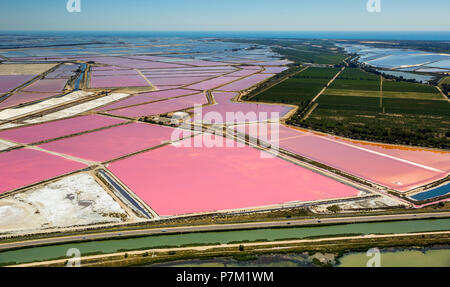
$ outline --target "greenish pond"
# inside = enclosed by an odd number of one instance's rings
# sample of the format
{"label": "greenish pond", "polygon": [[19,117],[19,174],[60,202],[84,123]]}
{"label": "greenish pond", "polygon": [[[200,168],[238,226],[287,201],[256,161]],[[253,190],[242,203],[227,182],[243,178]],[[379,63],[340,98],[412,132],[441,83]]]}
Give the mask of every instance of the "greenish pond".
{"label": "greenish pond", "polygon": [[[380,266],[383,267],[450,267],[450,248],[445,249],[437,249],[439,250],[431,249],[432,250],[424,249],[408,249],[388,251],[382,249],[380,256]],[[365,267],[370,258],[363,252],[358,252],[356,253],[352,253],[345,255],[339,259],[340,262],[339,267]]]}
{"label": "greenish pond", "polygon": [[149,266],[162,267],[312,267],[314,266],[310,257],[306,254],[271,254],[267,255],[259,255],[256,260],[242,261],[236,260],[232,258],[218,258],[203,260],[196,259],[192,260],[187,260],[172,262],[161,264],[155,264]]}
{"label": "greenish pond", "polygon": [[98,253],[112,253],[120,251],[172,246],[174,247],[193,244],[205,245],[218,243],[223,244],[233,242],[265,240],[302,239],[311,237],[365,234],[388,234],[417,232],[450,230],[450,218],[443,219],[366,223],[346,224],[327,226],[301,227],[294,227],[248,230],[175,234],[160,235],[126,239],[119,239],[66,244],[29,248],[0,252],[0,264],[15,263],[24,263],[36,261],[41,261],[66,257],[66,251],[72,248],[76,248],[80,250],[82,256]]}

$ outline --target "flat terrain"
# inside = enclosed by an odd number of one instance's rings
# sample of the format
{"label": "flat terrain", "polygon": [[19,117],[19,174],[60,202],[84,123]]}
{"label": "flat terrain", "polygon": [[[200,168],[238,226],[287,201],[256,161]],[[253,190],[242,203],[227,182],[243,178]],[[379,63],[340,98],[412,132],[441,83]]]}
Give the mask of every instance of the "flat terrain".
{"label": "flat terrain", "polygon": [[320,68],[312,67],[286,80],[264,92],[252,98],[250,100],[265,102],[272,102],[296,105],[300,107],[306,107],[309,103],[324,87],[339,70],[338,68]]}
{"label": "flat terrain", "polygon": [[[111,163],[107,168],[129,187],[157,213],[161,216],[165,216],[250,208],[261,206],[279,205],[285,203],[312,201],[355,197],[361,192],[355,188],[348,186],[276,157],[267,158],[259,151],[250,147],[241,147],[231,141],[218,136],[199,135],[194,138],[181,141],[174,145],[166,146]],[[214,146],[194,147],[195,142],[203,141],[207,146],[212,137],[214,142],[222,142],[221,146]],[[175,173],[178,180],[172,180]],[[289,180],[295,177],[299,182]]]}
{"label": "flat terrain", "polygon": [[317,100],[318,105],[305,121],[300,115],[294,116],[288,123],[304,127],[356,139],[371,140],[382,142],[433,147],[449,149],[450,143],[448,127],[450,123],[450,103],[446,101],[435,87],[427,85],[405,82],[400,82],[383,80],[382,85],[379,77],[355,68],[348,68],[340,76]]}
{"label": "flat terrain", "polygon": [[57,228],[98,223],[117,222],[125,221],[128,216],[118,203],[114,201],[100,185],[95,180],[91,175],[84,173],[79,173],[40,187],[32,189],[26,192],[17,194],[11,197],[0,199],[0,233],[11,232],[23,232],[32,230],[34,231],[51,228]]}
{"label": "flat terrain", "polygon": [[[417,219],[423,215],[398,215],[408,210],[402,208],[429,204],[434,206],[420,211],[436,211],[438,199],[414,203],[410,196],[443,184],[448,176],[449,152],[351,140],[336,136],[444,148],[448,148],[449,103],[434,86],[391,81],[354,67],[341,48],[326,40],[237,40],[225,43],[218,40],[157,40],[159,45],[126,38],[112,39],[109,46],[74,45],[63,49],[30,48],[19,51],[0,51],[5,60],[0,66],[0,172],[4,176],[0,185],[0,230],[5,244],[2,248],[91,240],[128,236],[235,229],[249,229],[242,240],[275,240],[254,229],[276,227],[309,225]],[[236,132],[238,126],[250,127],[269,121],[271,140],[264,137],[255,144],[249,134]],[[347,229],[338,232],[325,226],[323,236],[349,234]],[[37,241],[17,242],[9,235],[32,236]],[[404,227],[417,228],[404,222],[396,222],[392,234]],[[164,236],[157,236],[158,246],[170,244]],[[366,212],[374,212],[382,216],[359,218]],[[243,114],[259,114],[257,118],[238,118]],[[273,229],[278,239],[291,237],[282,235],[279,229]],[[434,213],[426,216],[448,217],[448,213]],[[310,128],[302,129],[283,124],[289,116],[288,124]],[[431,232],[429,222],[422,222],[422,227]],[[434,223],[447,231],[448,224],[446,218],[443,226]],[[323,214],[337,214],[322,221]],[[177,240],[186,234],[170,234]],[[337,213],[355,212],[347,217]],[[305,237],[314,236],[306,228]],[[281,125],[273,111],[282,117]],[[200,105],[203,113],[192,109]],[[316,133],[310,129],[324,131],[328,134]],[[33,252],[48,256],[37,248]],[[236,240],[233,235],[223,243]],[[226,131],[228,138],[222,136],[219,131]],[[368,236],[374,229],[362,232]],[[215,244],[216,234],[209,243]],[[227,113],[235,117],[229,121]],[[60,63],[56,70],[53,63]]]}
{"label": "flat terrain", "polygon": [[[446,177],[450,169],[450,153],[432,150],[415,148],[416,149],[388,145],[374,144],[315,133],[279,125],[276,129],[272,126],[269,130],[278,130],[278,135],[268,134],[267,138],[272,145],[276,145],[287,151],[321,163],[338,170],[347,172],[360,178],[371,181],[398,191],[404,192],[414,188]],[[247,131],[243,130],[240,132],[262,131],[266,130],[264,125],[247,125]],[[236,128],[240,130],[241,126]]]}
{"label": "flat terrain", "polygon": [[294,227],[308,226],[312,225],[315,226],[351,223],[377,222],[392,221],[395,225],[395,221],[402,220],[420,219],[441,218],[449,218],[449,212],[441,212],[437,213],[398,214],[375,216],[345,217],[334,217],[317,219],[289,220],[282,221],[262,222],[241,223],[233,224],[225,224],[190,226],[133,230],[118,232],[99,233],[91,234],[69,236],[48,238],[18,242],[4,243],[0,244],[0,250],[5,250],[13,248],[20,248],[32,246],[55,244],[59,244],[89,240],[115,239],[153,235],[186,233],[185,234],[200,232],[234,230],[247,230],[293,226]]}
{"label": "flat terrain", "polygon": [[340,64],[347,56],[337,49],[330,41],[315,39],[302,40],[298,39],[283,40],[281,39],[263,39],[257,40],[235,39],[226,39],[233,42],[257,44],[271,46],[272,50],[284,56],[288,59],[296,63],[330,64],[331,65]]}
{"label": "flat terrain", "polygon": [[39,74],[43,73],[57,65],[55,64],[0,64],[0,75],[22,75]]}

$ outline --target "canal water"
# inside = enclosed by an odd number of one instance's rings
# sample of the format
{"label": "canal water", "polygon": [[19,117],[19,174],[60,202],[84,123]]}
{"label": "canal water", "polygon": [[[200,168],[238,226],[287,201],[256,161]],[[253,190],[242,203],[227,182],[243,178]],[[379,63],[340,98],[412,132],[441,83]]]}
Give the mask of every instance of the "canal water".
{"label": "canal water", "polygon": [[412,199],[417,200],[425,200],[436,197],[443,196],[449,193],[450,193],[450,183],[448,183],[431,190],[430,190],[420,193],[411,196]]}
{"label": "canal water", "polygon": [[268,241],[291,239],[303,239],[319,237],[370,234],[387,234],[450,230],[450,218],[446,219],[439,219],[404,221],[369,223],[362,223],[307,227],[298,227],[227,231],[178,234],[157,235],[135,238],[108,240],[66,244],[19,249],[15,250],[0,252],[0,264],[24,263],[36,261],[42,261],[66,257],[66,251],[72,248],[76,248],[80,250],[82,257],[91,254],[106,253],[163,247],[176,247],[196,244],[200,245],[233,243],[234,242],[255,241],[270,240]]}

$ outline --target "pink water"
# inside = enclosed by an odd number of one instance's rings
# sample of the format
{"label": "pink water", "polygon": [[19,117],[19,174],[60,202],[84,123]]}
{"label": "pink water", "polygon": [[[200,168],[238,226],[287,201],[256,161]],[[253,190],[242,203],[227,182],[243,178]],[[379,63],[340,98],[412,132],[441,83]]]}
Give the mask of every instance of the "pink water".
{"label": "pink water", "polygon": [[140,56],[127,56],[127,58],[134,59],[142,60],[155,61],[172,61],[178,59],[176,58],[171,57],[157,56],[142,55]]}
{"label": "pink water", "polygon": [[[145,74],[147,73],[152,74],[164,74],[189,73],[195,73],[216,72],[227,72],[234,71],[237,69],[236,68],[228,66],[212,67],[186,67],[188,66],[181,68],[176,68],[154,69],[141,69],[140,71]],[[260,69],[260,66],[256,68]]]}
{"label": "pink water", "polygon": [[138,75],[134,76],[110,76],[92,77],[90,83],[90,87],[93,88],[116,87],[132,87],[136,86],[138,87],[145,86],[149,86],[149,84],[142,76]]}
{"label": "pink water", "polygon": [[247,147],[234,147],[230,148],[182,147],[167,146],[141,154],[110,164],[108,168],[138,196],[160,215],[174,215],[215,211],[279,204],[295,201],[307,201],[357,196],[360,191],[285,161],[278,158],[262,159],[260,151]]}
{"label": "pink water", "polygon": [[350,143],[356,146],[366,149],[389,155],[398,158],[410,161],[428,166],[448,172],[450,172],[450,152],[446,151],[441,151],[422,148],[404,147],[390,145],[380,144],[373,144],[355,141],[340,139],[338,138],[336,139],[345,143]]}
{"label": "pink water", "polygon": [[97,115],[89,115],[61,120],[35,125],[8,130],[4,131],[0,131],[0,138],[10,140],[16,142],[28,144],[35,143],[47,140],[82,132],[92,130],[117,124],[125,122],[125,120],[118,119]]}
{"label": "pink water", "polygon": [[219,88],[218,90],[225,91],[240,91],[245,90],[269,78],[273,76],[273,74],[256,74],[229,84],[225,86]]}
{"label": "pink water", "polygon": [[[203,115],[203,122],[208,123],[222,123],[226,122],[230,123],[235,122],[241,123],[242,122],[246,122],[263,121],[264,119],[260,118],[260,113],[266,114],[268,119],[272,119],[272,113],[277,113],[279,118],[280,118],[290,111],[292,108],[290,107],[273,105],[263,104],[241,103],[231,102],[231,99],[235,97],[238,94],[231,92],[216,92],[212,94],[217,104],[215,105],[203,107],[202,111]],[[238,118],[235,119],[227,118],[227,113],[231,113]],[[220,118],[213,116],[210,118],[206,115],[209,113],[215,113],[215,115],[220,115]],[[246,116],[254,115],[253,119]]]}
{"label": "pink water", "polygon": [[57,95],[57,93],[28,93],[25,92],[21,93],[15,94],[9,97],[5,100],[1,102],[0,103],[0,109],[2,109],[12,107],[18,105],[27,103],[40,100],[51,97]]}
{"label": "pink water", "polygon": [[161,114],[190,108],[197,104],[207,104],[208,102],[204,94],[195,95],[178,98],[146,104],[141,105],[132,107],[119,109],[109,112],[110,114],[128,117],[135,118],[145,116]]}
{"label": "pink water", "polygon": [[136,95],[120,101],[106,106],[97,110],[104,111],[140,104],[156,101],[169,98],[175,97],[192,94],[196,93],[195,91],[182,89],[174,89],[170,90],[158,91],[146,93]]}
{"label": "pink water", "polygon": [[41,145],[42,148],[93,161],[102,162],[111,160],[119,157],[162,144],[165,141],[170,141],[172,133],[174,129],[160,126],[141,123],[133,123],[131,124],[115,127],[74,137],[56,141]]}
{"label": "pink water", "polygon": [[29,81],[35,77],[37,75],[0,75],[0,93],[5,93]]}
{"label": "pink water", "polygon": [[240,78],[238,77],[229,77],[221,76],[223,77],[219,77],[198,83],[187,87],[187,88],[201,90],[206,90],[213,89],[236,80]]}
{"label": "pink water", "polygon": [[[449,171],[450,161],[450,152],[439,152],[422,149],[408,149],[400,147],[390,146],[385,147],[337,138],[293,129],[280,125],[279,146],[289,151],[328,165],[387,187],[400,191],[406,191],[445,177]],[[273,144],[277,144],[271,135],[270,128],[268,137]]]}
{"label": "pink water", "polygon": [[260,71],[261,69],[261,67],[259,66],[240,66],[239,68],[252,70],[256,70]]}
{"label": "pink water", "polygon": [[360,150],[350,146],[340,144],[322,137],[312,135],[294,139],[281,140],[280,146],[284,149],[291,151],[309,158],[372,181],[397,190],[405,191],[424,184],[428,181],[432,181],[444,176],[441,172],[432,171],[390,158],[371,153],[364,150]]}
{"label": "pink water", "polygon": [[23,89],[23,91],[45,92],[58,92],[62,91],[65,86],[67,82],[67,79],[44,79],[38,81]]}
{"label": "pink water", "polygon": [[149,78],[157,79],[170,78],[187,78],[194,77],[199,78],[197,77],[209,78],[216,77],[221,75],[225,72],[207,72],[209,73],[201,72],[184,72],[180,73],[176,72],[178,73],[164,73],[166,74],[160,73],[156,73],[158,74],[152,73],[146,73],[145,76]]}
{"label": "pink water", "polygon": [[129,70],[127,71],[131,70],[127,68],[115,67],[108,66],[104,67],[91,67],[91,71],[93,72],[102,71],[109,72],[114,71]]}
{"label": "pink water", "polygon": [[72,172],[86,167],[85,165],[43,152],[29,149],[19,149],[8,152],[0,153],[0,173],[2,177],[0,184],[0,194],[9,191],[24,187],[33,184]]}
{"label": "pink water", "polygon": [[227,76],[238,77],[243,77],[251,75],[256,73],[259,71],[249,69],[246,69],[238,71],[225,75]]}
{"label": "pink water", "polygon": [[120,70],[103,70],[93,71],[91,74],[92,77],[105,76],[135,76],[139,74],[134,70],[130,69],[122,69]]}
{"label": "pink water", "polygon": [[159,86],[162,85],[187,85],[203,81],[210,78],[210,76],[194,77],[173,77],[167,76],[169,77],[157,77],[159,78],[151,77],[147,77],[153,85]]}
{"label": "pink water", "polygon": [[159,90],[163,90],[174,89],[180,88],[183,86],[179,85],[161,85],[157,87]]}

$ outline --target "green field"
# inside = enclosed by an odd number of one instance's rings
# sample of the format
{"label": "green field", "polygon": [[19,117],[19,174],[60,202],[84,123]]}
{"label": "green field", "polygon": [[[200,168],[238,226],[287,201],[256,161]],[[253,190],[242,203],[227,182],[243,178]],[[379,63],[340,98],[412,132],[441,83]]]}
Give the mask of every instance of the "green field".
{"label": "green field", "polygon": [[[358,68],[347,68],[333,83],[325,93],[325,95],[348,96],[371,97],[380,97],[380,86],[381,80],[378,75],[370,74]],[[444,98],[435,87],[428,85],[406,82],[399,82],[387,80],[383,80],[383,92],[382,96],[385,98],[396,98],[419,99],[430,99],[441,100]]]}
{"label": "green field", "polygon": [[376,91],[380,91],[380,79],[377,75],[373,75],[359,69],[355,68],[346,68],[342,73],[333,83],[328,89],[335,90],[349,90]]}
{"label": "green field", "polygon": [[279,53],[284,57],[296,63],[305,63],[324,64],[335,65],[342,64],[343,60],[347,57],[342,50],[337,49],[333,42],[327,40],[315,39],[291,39],[287,40],[281,39],[224,39],[227,41],[232,42],[265,45],[271,47],[273,51]]}
{"label": "green field", "polygon": [[339,70],[338,68],[319,68],[311,67],[304,71],[261,93],[250,99],[255,101],[270,102],[293,104],[302,107],[306,106],[323,88]]}
{"label": "green field", "polygon": [[327,64],[336,65],[341,63],[346,57],[345,55],[331,51],[324,52],[324,50],[322,49],[304,45],[296,45],[289,49],[281,48],[274,48],[274,51],[297,63],[304,63]]}
{"label": "green field", "polygon": [[[428,93],[406,92],[389,92],[383,91],[382,96],[384,98],[399,98],[408,99],[431,100],[439,100],[439,101],[443,99],[442,95],[437,93]],[[369,97],[373,97],[380,98],[380,90],[357,90],[335,89],[327,89],[324,95],[346,96]]]}
{"label": "green field", "polygon": [[430,93],[434,94],[439,95],[439,93],[435,87],[428,85],[406,82],[385,81],[387,80],[383,81],[383,91],[404,92],[411,92],[426,93]]}
{"label": "green field", "polygon": [[450,84],[450,77],[446,77],[442,79],[439,83],[440,85],[443,84]]}
{"label": "green field", "polygon": [[287,122],[291,124],[357,139],[370,140],[391,143],[450,149],[450,103],[444,99],[434,86],[405,82],[400,82],[383,80],[383,89],[380,93],[380,77],[355,68],[350,68],[345,70],[317,101],[318,105],[307,119],[303,119],[304,114],[300,111]]}

